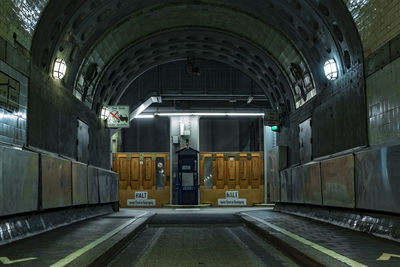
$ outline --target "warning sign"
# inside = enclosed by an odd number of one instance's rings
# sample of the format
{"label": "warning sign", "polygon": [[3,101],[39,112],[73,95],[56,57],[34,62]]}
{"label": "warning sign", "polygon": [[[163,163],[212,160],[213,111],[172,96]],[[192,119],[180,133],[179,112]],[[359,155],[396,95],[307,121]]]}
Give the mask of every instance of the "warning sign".
{"label": "warning sign", "polygon": [[130,124],[130,115],[129,106],[108,106],[109,115],[107,121],[107,127],[110,128],[129,128]]}

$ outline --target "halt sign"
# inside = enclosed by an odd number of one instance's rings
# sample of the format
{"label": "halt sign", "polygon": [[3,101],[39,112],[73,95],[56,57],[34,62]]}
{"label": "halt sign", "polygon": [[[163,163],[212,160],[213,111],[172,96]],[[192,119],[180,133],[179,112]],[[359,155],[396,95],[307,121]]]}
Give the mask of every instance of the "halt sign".
{"label": "halt sign", "polygon": [[109,115],[107,119],[107,127],[110,128],[129,128],[130,124],[130,113],[129,106],[108,106]]}

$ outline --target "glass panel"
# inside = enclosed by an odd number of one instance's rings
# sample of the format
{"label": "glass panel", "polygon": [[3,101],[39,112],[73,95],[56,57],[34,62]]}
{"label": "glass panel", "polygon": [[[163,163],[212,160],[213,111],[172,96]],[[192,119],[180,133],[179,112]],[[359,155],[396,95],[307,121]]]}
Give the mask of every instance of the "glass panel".
{"label": "glass panel", "polygon": [[182,186],[194,186],[194,180],[193,173],[182,173]]}
{"label": "glass panel", "polygon": [[158,190],[162,190],[164,189],[165,181],[164,176],[165,178],[165,167],[164,158],[160,157],[157,157],[156,160],[156,189]]}
{"label": "glass panel", "polygon": [[213,188],[212,171],[212,158],[210,157],[205,157],[204,160],[204,185],[205,189],[211,189]]}

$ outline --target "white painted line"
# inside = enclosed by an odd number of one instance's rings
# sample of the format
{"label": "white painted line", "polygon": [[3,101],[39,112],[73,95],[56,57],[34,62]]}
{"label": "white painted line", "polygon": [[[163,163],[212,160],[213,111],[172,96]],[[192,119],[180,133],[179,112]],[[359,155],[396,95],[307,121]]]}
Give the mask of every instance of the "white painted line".
{"label": "white painted line", "polygon": [[200,209],[198,208],[183,208],[179,209],[175,209],[175,211],[200,211]]}
{"label": "white painted line", "polygon": [[142,214],[132,219],[120,226],[108,233],[94,241],[82,248],[72,253],[66,257],[51,265],[50,267],[57,267],[64,266],[70,263],[77,258],[95,247],[119,232],[126,227],[134,222],[138,219],[149,213],[147,211]]}
{"label": "white painted line", "polygon": [[319,245],[286,230],[280,227],[254,216],[250,215],[246,213],[242,213],[242,214],[254,219],[281,233],[294,239],[319,251],[325,254],[350,266],[359,267],[367,267],[367,266],[351,259],[344,256],[334,251]]}
{"label": "white painted line", "polygon": [[11,260],[7,257],[0,257],[0,262],[3,262],[1,263],[5,265],[12,264],[22,262],[34,260],[38,259],[36,257],[32,257],[26,258],[21,259]]}

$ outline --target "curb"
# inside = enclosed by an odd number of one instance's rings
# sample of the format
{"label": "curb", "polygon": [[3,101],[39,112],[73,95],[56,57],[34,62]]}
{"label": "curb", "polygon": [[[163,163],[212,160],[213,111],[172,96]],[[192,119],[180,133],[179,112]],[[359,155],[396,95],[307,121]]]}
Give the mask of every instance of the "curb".
{"label": "curb", "polygon": [[[153,213],[148,216],[139,219],[120,231],[117,235],[123,234],[124,237],[118,241],[110,247],[104,252],[87,265],[91,267],[98,266],[103,266],[111,261],[113,257],[117,254],[127,245],[131,242],[133,238],[145,228],[149,219],[155,215],[155,213]],[[137,225],[138,221],[141,224]],[[125,232],[129,232],[126,235]]]}
{"label": "curb", "polygon": [[108,264],[113,258],[117,254],[127,245],[131,242],[134,237],[144,229],[147,225],[148,220],[156,214],[154,213],[149,213],[148,215],[138,218],[122,229],[107,240],[88,251],[77,258],[71,262],[66,265],[71,266],[104,266]]}
{"label": "curb", "polygon": [[301,266],[313,267],[326,266],[349,266],[347,265],[319,252],[311,247],[308,247],[293,239],[289,237],[287,237],[273,229],[256,221],[250,217],[245,214],[238,213],[237,216],[241,217],[247,227],[248,227],[259,235],[264,238],[277,248],[283,253],[291,258],[298,264]]}

